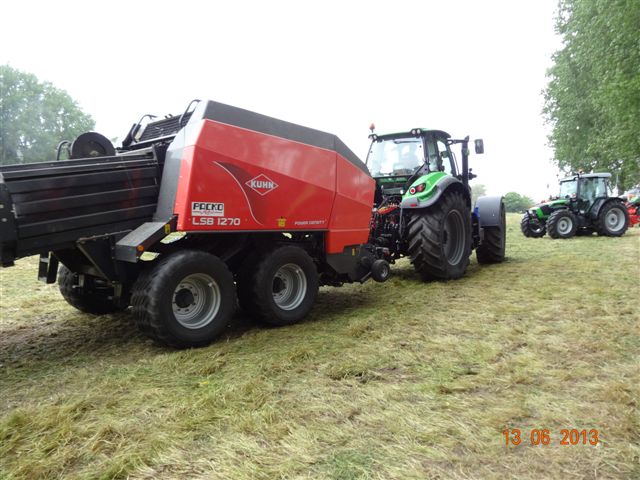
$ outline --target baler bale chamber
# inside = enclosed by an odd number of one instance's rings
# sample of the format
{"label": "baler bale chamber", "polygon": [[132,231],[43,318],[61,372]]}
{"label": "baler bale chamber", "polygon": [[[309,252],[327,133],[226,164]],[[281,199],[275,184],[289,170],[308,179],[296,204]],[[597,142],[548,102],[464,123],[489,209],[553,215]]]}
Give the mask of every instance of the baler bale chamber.
{"label": "baler bale chamber", "polygon": [[205,346],[224,330],[238,303],[245,311],[263,321],[279,325],[294,323],[308,315],[320,286],[375,279],[382,282],[389,276],[388,251],[368,243],[375,184],[364,164],[336,136],[216,102],[191,102],[183,114],[133,125],[121,147],[115,149],[106,138],[92,132],[81,135],[71,146],[71,160],[0,166],[0,260],[3,267],[11,266],[17,258],[40,254],[39,279],[53,284],[57,279],[64,299],[86,313],[103,314],[131,307],[140,329],[158,342],[177,347]]}

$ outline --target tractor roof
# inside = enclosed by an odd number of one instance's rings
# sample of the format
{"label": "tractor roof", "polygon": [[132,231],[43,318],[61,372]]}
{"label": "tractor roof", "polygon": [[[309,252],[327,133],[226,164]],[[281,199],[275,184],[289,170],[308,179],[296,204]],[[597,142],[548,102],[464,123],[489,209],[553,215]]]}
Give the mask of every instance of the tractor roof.
{"label": "tractor roof", "polygon": [[600,173],[577,174],[560,179],[560,182],[566,181],[570,181],[574,180],[578,178],[610,178],[612,174],[605,172]]}
{"label": "tractor roof", "polygon": [[416,136],[413,132],[418,131],[420,132],[420,135],[429,134],[434,134],[439,137],[450,138],[451,135],[441,130],[437,130],[425,128],[416,128],[409,131],[383,134],[375,134],[370,135],[370,138],[375,135],[374,139],[383,140],[401,138]]}

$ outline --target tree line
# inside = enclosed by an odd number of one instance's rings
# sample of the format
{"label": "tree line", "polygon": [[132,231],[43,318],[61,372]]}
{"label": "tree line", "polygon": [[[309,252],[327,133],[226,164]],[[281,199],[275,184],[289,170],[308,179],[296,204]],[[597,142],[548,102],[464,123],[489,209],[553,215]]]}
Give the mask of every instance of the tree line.
{"label": "tree line", "polygon": [[556,22],[556,32],[562,37],[563,47],[553,56],[553,65],[547,73],[549,82],[544,92],[545,100],[544,114],[552,129],[549,139],[559,167],[566,171],[609,171],[621,192],[640,182],[640,0],[559,0]]}
{"label": "tree line", "polygon": [[64,91],[57,88],[48,82],[40,82],[35,75],[14,69],[8,65],[0,65],[0,164],[8,164],[47,161],[55,160],[55,148],[61,140],[72,140],[80,134],[93,129],[95,123],[91,116],[83,112],[76,102]]}

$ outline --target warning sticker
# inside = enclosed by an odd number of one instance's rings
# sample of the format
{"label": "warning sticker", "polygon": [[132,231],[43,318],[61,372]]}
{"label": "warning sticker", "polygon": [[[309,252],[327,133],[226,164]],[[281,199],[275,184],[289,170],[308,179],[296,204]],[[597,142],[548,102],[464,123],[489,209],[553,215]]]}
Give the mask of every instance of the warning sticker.
{"label": "warning sticker", "polygon": [[192,202],[192,216],[198,216],[213,217],[224,216],[224,203],[204,202]]}

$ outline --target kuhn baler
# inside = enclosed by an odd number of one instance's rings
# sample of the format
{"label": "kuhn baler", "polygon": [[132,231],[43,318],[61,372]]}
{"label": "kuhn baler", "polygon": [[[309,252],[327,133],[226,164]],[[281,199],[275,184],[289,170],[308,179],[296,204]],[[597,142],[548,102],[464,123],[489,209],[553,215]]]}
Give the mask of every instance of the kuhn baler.
{"label": "kuhn baler", "polygon": [[[104,314],[131,306],[138,325],[149,336],[162,343],[178,347],[202,346],[213,340],[228,323],[238,302],[247,312],[268,323],[283,325],[300,321],[311,309],[320,285],[339,286],[348,282],[385,281],[389,275],[389,263],[406,254],[425,278],[457,278],[464,273],[472,247],[486,248],[478,258],[486,263],[504,259],[504,209],[500,199],[486,198],[471,211],[466,139],[463,143],[463,171],[435,172],[424,158],[411,172],[390,177],[395,183],[391,189],[386,178],[374,180],[363,162],[333,135],[215,102],[192,102],[183,114],[134,124],[119,149],[98,133],[87,132],[68,145],[70,160],[0,167],[0,260],[4,268],[23,256],[40,254],[39,278],[51,284],[57,280],[63,297],[73,306],[87,313]],[[448,146],[456,142],[438,132],[447,148],[435,153],[440,163],[454,160]],[[429,190],[414,192],[408,187],[420,178],[429,180]],[[436,138],[422,133],[414,136],[429,151]],[[390,143],[406,142],[393,136]]]}
{"label": "kuhn baler", "polygon": [[195,346],[208,343],[225,327],[236,304],[236,290],[242,307],[269,323],[284,324],[298,321],[308,313],[315,299],[319,285],[340,285],[373,277],[385,281],[389,271],[383,250],[367,243],[375,184],[364,165],[336,136],[208,100],[181,115],[134,126],[117,152],[107,139],[95,133],[84,134],[71,145],[71,160],[0,167],[0,241],[2,266],[11,266],[16,258],[41,254],[39,278],[51,283],[58,277],[63,297],[77,309],[98,315],[131,306],[143,330],[155,339],[174,346]]}

